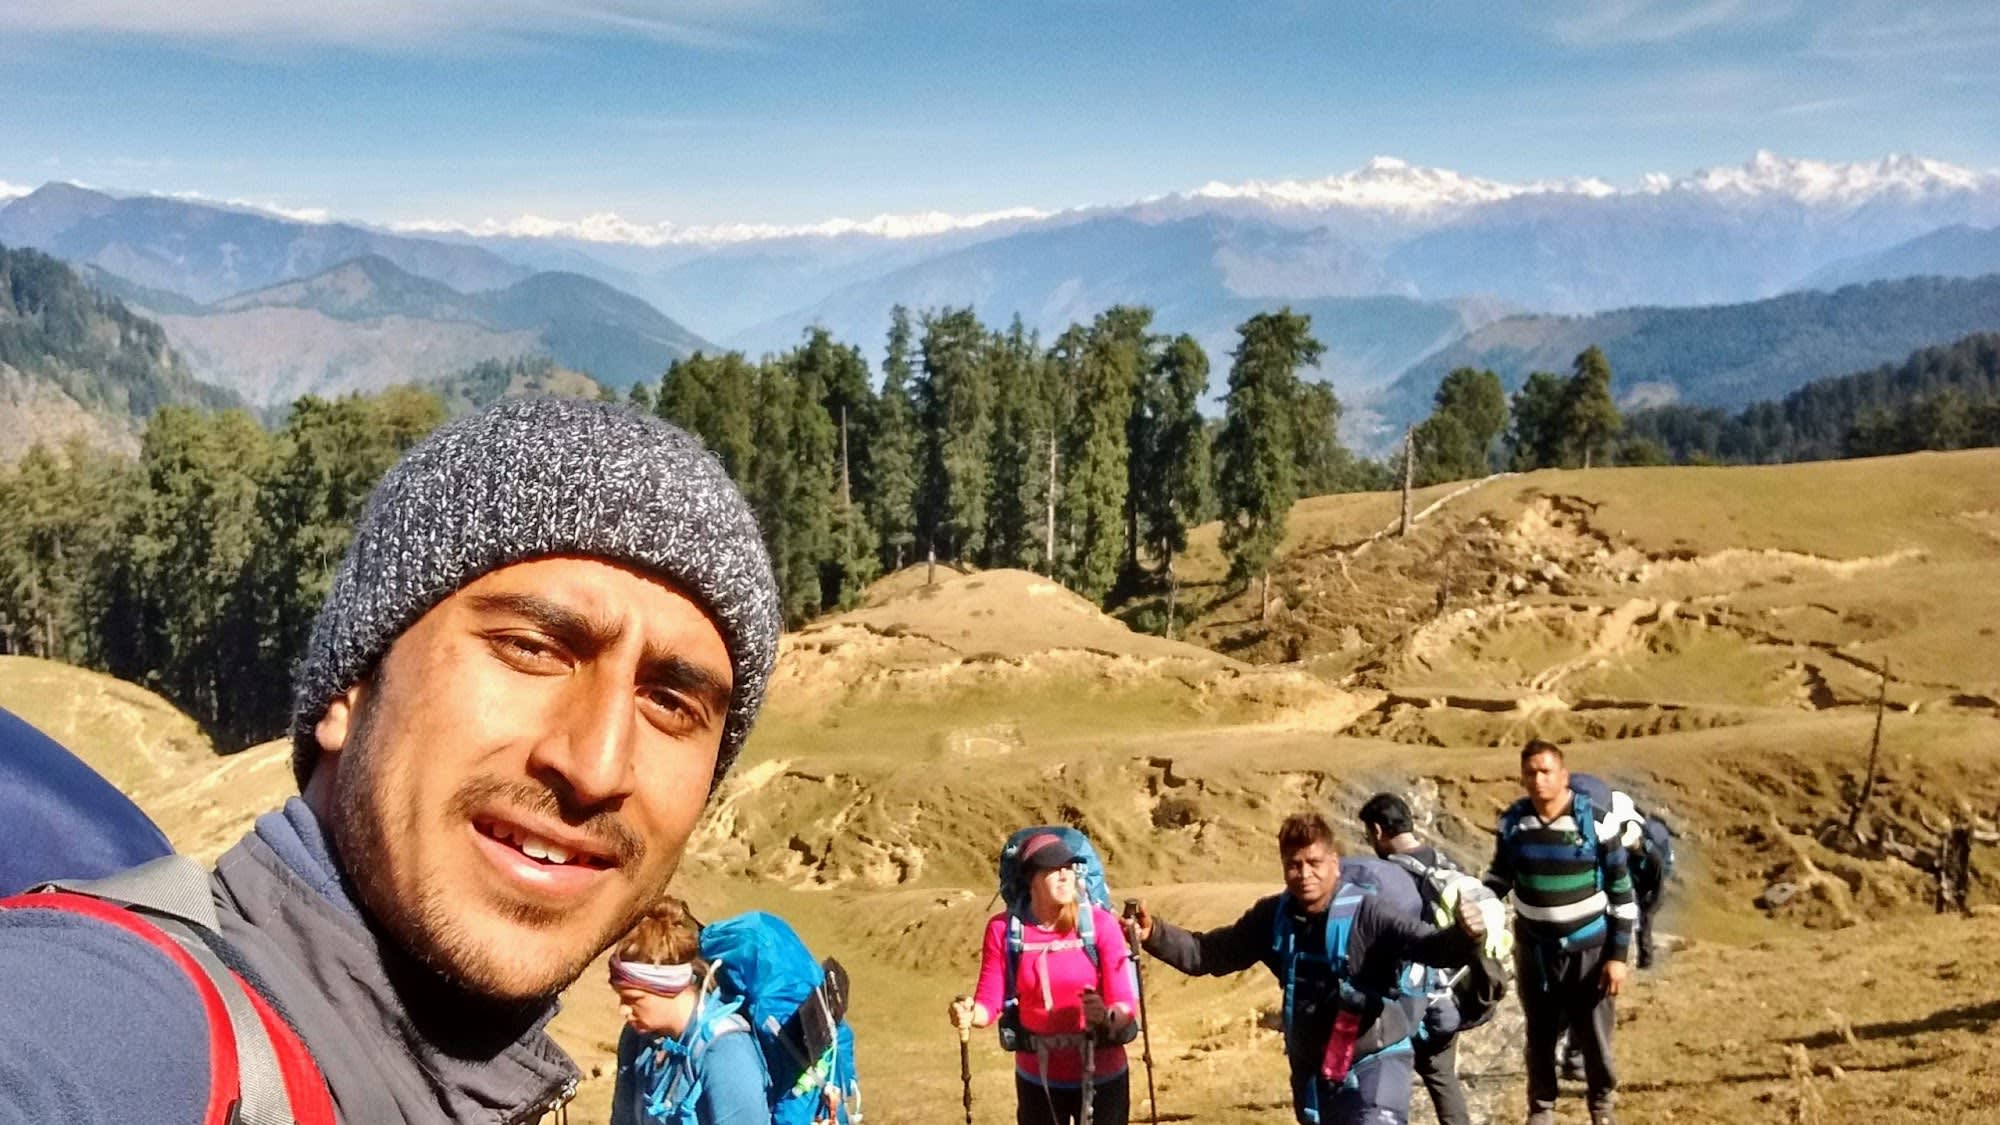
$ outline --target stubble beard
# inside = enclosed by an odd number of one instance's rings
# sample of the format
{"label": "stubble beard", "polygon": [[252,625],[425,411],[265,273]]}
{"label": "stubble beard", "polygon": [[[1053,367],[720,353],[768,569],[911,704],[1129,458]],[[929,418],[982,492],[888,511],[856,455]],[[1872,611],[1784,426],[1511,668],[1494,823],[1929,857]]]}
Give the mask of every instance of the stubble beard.
{"label": "stubble beard", "polygon": [[[530,1003],[549,1000],[578,978],[593,960],[642,917],[652,896],[639,895],[599,933],[570,952],[536,959],[508,953],[517,944],[504,934],[482,941],[462,914],[451,907],[440,871],[416,871],[416,886],[407,894],[394,886],[393,863],[397,840],[413,841],[427,831],[424,809],[396,809],[387,796],[408,790],[408,782],[382,754],[372,752],[372,707],[365,703],[357,710],[354,729],[342,754],[346,759],[335,778],[335,814],[331,835],[337,855],[365,913],[405,952],[455,987],[478,996],[507,1003]],[[442,812],[447,825],[467,819],[459,812],[497,789],[520,796],[535,786],[478,777],[465,779]],[[490,904],[503,919],[528,930],[546,932],[560,925],[567,912],[514,898]]]}

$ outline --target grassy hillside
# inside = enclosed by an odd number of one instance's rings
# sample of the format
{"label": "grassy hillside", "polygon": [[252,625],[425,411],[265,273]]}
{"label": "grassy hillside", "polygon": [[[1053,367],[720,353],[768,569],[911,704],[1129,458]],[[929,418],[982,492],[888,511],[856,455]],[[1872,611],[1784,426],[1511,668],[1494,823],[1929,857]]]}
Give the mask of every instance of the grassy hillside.
{"label": "grassy hillside", "polygon": [[[1516,748],[1533,733],[1564,739],[1576,765],[1612,778],[1672,819],[1684,861],[1662,922],[1669,954],[1619,1005],[1623,1116],[1630,1121],[1980,1120],[2000,1088],[1992,1006],[1969,992],[2000,972],[2000,869],[1982,846],[1971,918],[1931,916],[1929,867],[1942,827],[1956,817],[1990,829],[2000,802],[2000,450],[1771,468],[1557,471],[1426,492],[1416,536],[1373,539],[1396,515],[1389,494],[1321,498],[1298,506],[1275,574],[1280,606],[1267,623],[1227,589],[1211,526],[1183,559],[1195,644],[1133,634],[1068,592],[1025,572],[905,571],[884,579],[861,608],[786,636],[770,703],[739,768],[713,799],[675,884],[705,917],[754,906],[779,911],[852,971],[868,1117],[882,1125],[958,1119],[957,1045],[942,1016],[949,997],[970,987],[1000,839],[1026,822],[1076,823],[1101,846],[1116,893],[1145,895],[1163,915],[1200,927],[1225,922],[1279,882],[1272,831],[1295,808],[1328,810],[1348,851],[1362,847],[1351,816],[1366,795],[1387,787],[1408,796],[1427,832],[1468,865],[1485,862],[1494,817],[1515,794]],[[281,746],[216,763],[186,752],[140,751],[176,728],[170,713],[121,701],[113,682],[37,662],[0,660],[0,702],[81,740],[183,839],[202,847],[284,792]],[[1149,964],[1147,986],[1163,1119],[1289,1122],[1269,975],[1190,981]],[[571,1119],[603,1120],[618,1019],[600,965],[570,990],[553,1030],[589,1072]],[[1509,1120],[1522,1098],[1515,1017],[1466,1038],[1461,1064],[1481,1116]],[[984,1034],[974,1039],[975,1120],[1003,1120],[1011,1111],[1011,1068]],[[1882,761],[1859,841],[1841,831],[1862,782],[1883,660],[1889,669]],[[131,728],[102,725],[126,713],[153,716]]]}

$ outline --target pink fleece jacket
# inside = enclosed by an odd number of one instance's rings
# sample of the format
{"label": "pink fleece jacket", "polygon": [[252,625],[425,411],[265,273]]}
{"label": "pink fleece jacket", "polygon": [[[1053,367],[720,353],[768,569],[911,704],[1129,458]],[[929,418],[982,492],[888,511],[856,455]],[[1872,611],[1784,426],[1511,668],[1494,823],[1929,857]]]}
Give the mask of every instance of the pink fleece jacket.
{"label": "pink fleece jacket", "polygon": [[[1074,934],[1062,934],[1030,922],[1023,929],[1024,952],[1020,956],[1016,984],[1022,1028],[1035,1035],[1077,1034],[1084,1028],[1080,994],[1094,986],[1108,1007],[1121,1009],[1129,1015],[1136,1010],[1135,981],[1129,948],[1119,919],[1108,911],[1092,906],[1099,965],[1094,966]],[[986,930],[975,1002],[997,1018],[1004,1003],[1008,918],[1004,912],[991,918]],[[1050,1049],[1046,1081],[1051,1085],[1075,1086],[1081,1083],[1082,1061],[1080,1049]],[[1099,1081],[1122,1073],[1128,1065],[1123,1047],[1098,1047],[1094,1060],[1094,1077]],[[1016,1055],[1017,1073],[1036,1082],[1044,1080],[1036,1053],[1024,1050]]]}

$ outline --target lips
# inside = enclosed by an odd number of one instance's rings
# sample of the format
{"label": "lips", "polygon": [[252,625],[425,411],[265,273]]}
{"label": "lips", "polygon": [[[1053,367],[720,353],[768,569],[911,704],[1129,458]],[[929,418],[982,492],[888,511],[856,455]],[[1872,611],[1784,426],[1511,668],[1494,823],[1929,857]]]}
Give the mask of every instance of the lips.
{"label": "lips", "polygon": [[503,844],[540,863],[558,866],[574,865],[598,869],[606,869],[617,865],[611,857],[574,838],[562,842],[551,835],[496,818],[482,818],[474,821],[474,829],[492,841]]}
{"label": "lips", "polygon": [[512,896],[546,900],[571,900],[594,889],[612,875],[618,864],[608,850],[574,834],[538,825],[528,825],[494,815],[475,817],[470,824],[473,844]]}

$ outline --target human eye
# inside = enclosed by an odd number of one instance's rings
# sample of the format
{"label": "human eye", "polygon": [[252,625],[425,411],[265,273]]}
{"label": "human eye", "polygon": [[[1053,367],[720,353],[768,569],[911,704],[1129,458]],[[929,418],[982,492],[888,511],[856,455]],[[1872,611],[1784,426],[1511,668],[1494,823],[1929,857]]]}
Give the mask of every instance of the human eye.
{"label": "human eye", "polygon": [[546,636],[518,630],[506,630],[492,633],[487,636],[488,643],[495,655],[503,662],[521,671],[533,674],[554,674],[568,670],[570,662],[565,651],[559,644]]}

